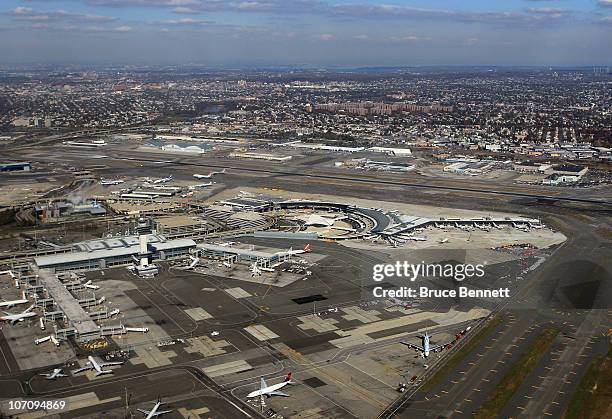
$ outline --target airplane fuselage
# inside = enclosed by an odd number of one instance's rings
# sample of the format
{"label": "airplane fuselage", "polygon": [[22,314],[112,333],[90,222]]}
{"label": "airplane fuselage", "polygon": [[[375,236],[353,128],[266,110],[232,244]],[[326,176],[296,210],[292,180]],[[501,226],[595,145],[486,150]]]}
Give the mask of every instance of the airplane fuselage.
{"label": "airplane fuselage", "polygon": [[262,389],[258,390],[252,392],[247,395],[247,398],[252,398],[260,396],[264,396],[279,390],[283,388],[288,385],[289,385],[289,382],[284,382],[280,383],[269,386]]}

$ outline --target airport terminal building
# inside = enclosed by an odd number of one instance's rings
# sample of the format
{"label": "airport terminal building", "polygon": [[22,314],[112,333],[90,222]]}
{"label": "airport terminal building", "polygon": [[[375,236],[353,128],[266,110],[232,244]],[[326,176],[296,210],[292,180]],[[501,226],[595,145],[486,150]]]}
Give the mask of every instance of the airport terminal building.
{"label": "airport terminal building", "polygon": [[[40,256],[35,258],[36,265],[40,268],[50,269],[56,272],[79,270],[92,270],[132,264],[143,256],[140,245],[139,236],[127,236],[114,238],[86,241],[75,244],[71,252],[51,255]],[[145,256],[152,260],[163,260],[186,256],[196,247],[196,243],[190,239],[167,240],[162,235],[147,235],[147,251]]]}

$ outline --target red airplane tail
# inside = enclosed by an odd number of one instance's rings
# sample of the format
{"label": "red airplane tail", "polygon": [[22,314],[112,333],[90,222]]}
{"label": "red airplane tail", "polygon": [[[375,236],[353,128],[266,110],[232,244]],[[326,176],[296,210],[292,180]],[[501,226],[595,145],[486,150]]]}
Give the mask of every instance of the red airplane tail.
{"label": "red airplane tail", "polygon": [[293,373],[289,372],[286,377],[284,381],[285,382],[290,382],[291,380],[292,374]]}
{"label": "red airplane tail", "polygon": [[311,252],[311,248],[310,244],[306,244],[303,249],[305,253],[306,252]]}

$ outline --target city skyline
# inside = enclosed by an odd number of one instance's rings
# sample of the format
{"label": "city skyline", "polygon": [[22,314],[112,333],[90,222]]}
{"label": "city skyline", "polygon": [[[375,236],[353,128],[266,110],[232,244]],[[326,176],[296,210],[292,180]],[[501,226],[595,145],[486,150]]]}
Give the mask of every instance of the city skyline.
{"label": "city skyline", "polygon": [[612,33],[612,0],[516,0],[492,3],[478,0],[461,3],[448,0],[379,2],[363,0],[339,1],[309,0],[222,1],[218,0],[10,0],[4,2],[0,14],[1,31],[0,50],[6,64],[52,63],[179,64],[194,63],[213,66],[389,66],[467,65],[574,66],[611,64],[612,46],[606,41]]}

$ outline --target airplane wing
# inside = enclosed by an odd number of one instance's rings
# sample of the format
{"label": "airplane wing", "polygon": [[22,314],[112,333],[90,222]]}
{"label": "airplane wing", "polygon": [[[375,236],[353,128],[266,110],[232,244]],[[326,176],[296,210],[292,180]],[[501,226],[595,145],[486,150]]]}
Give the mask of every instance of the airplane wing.
{"label": "airplane wing", "polygon": [[124,362],[120,361],[116,362],[105,362],[97,365],[102,368],[108,366],[118,365],[122,365]]}
{"label": "airplane wing", "polygon": [[171,410],[159,411],[159,410],[153,415],[151,416],[153,417],[165,414],[170,413],[173,411]]}
{"label": "airplane wing", "polygon": [[94,368],[93,366],[84,366],[86,367],[79,368],[75,370],[72,371],[72,374],[76,374],[85,371],[90,370]]}
{"label": "airplane wing", "polygon": [[279,391],[275,391],[268,394],[270,395],[286,397],[290,397],[290,395]]}
{"label": "airplane wing", "polygon": [[152,412],[144,409],[137,409],[138,411],[142,413],[146,416],[147,416]]}
{"label": "airplane wing", "polygon": [[411,348],[421,352],[424,352],[424,348],[421,347],[417,345],[403,341],[399,342]]}
{"label": "airplane wing", "polygon": [[431,347],[430,346],[430,351],[433,352],[435,352],[441,349],[443,349],[449,344],[447,343],[439,345]]}

